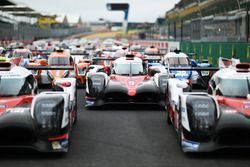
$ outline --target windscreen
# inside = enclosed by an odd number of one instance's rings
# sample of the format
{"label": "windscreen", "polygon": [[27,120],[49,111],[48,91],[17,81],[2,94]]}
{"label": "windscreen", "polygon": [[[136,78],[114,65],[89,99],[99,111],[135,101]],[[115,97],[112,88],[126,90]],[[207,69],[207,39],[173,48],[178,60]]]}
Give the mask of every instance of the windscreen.
{"label": "windscreen", "polygon": [[139,75],[143,74],[143,67],[142,63],[132,62],[128,62],[124,63],[115,63],[114,66],[114,73],[118,75]]}
{"label": "windscreen", "polygon": [[3,97],[18,96],[22,95],[26,95],[31,94],[32,90],[32,87],[29,82],[27,82],[25,78],[17,78],[11,77],[13,78],[8,78],[0,76],[0,96]]}
{"label": "windscreen", "polygon": [[189,66],[189,61],[187,57],[172,57],[168,59],[169,66],[172,67],[185,66]]}
{"label": "windscreen", "polygon": [[238,98],[246,98],[249,93],[250,95],[250,82],[249,78],[244,78],[246,79],[222,79],[219,84],[219,91],[218,89],[217,94],[229,97]]}
{"label": "windscreen", "polygon": [[13,55],[13,57],[17,57],[30,58],[31,54],[28,52],[14,52]]}

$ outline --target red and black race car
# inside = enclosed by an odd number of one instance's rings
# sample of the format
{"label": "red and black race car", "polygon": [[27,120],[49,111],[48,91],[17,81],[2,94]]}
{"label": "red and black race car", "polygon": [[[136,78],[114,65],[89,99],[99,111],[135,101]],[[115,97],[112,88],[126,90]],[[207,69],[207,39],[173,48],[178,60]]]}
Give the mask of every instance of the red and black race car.
{"label": "red and black race car", "polygon": [[105,72],[90,73],[87,78],[86,93],[86,107],[99,106],[110,103],[149,103],[157,104],[161,106],[165,106],[164,98],[164,94],[168,77],[168,74],[158,74],[158,77],[150,78],[147,74],[147,64],[141,59],[130,54],[125,57],[121,57],[115,60],[112,65],[111,70],[111,74],[109,77]]}
{"label": "red and black race car", "polygon": [[[70,138],[71,130],[76,119],[76,98],[72,92],[76,91],[75,84],[75,78],[71,78],[56,80],[55,83],[57,87],[57,91],[43,92],[37,95],[37,82],[36,80],[30,71],[23,67],[17,66],[7,62],[0,62],[0,131],[1,135],[0,140],[0,148],[4,147],[4,148],[8,147],[29,148],[44,152],[68,152],[70,144]],[[71,92],[67,92],[69,88]]]}

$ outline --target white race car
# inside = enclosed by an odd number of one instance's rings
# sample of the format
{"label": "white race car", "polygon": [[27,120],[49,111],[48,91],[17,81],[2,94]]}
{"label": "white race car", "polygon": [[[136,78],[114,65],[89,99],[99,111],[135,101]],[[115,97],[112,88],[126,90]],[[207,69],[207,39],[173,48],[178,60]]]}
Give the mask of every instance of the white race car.
{"label": "white race car", "polygon": [[187,86],[187,84],[174,79],[169,79],[168,84],[167,107],[168,119],[168,123],[173,125],[177,132],[180,145],[183,152],[206,152],[226,148],[250,148],[250,118],[250,99],[250,64],[238,64],[235,66],[231,66],[228,68],[221,69],[215,73],[209,82],[208,93],[200,92],[183,93],[183,89]]}
{"label": "white race car", "polygon": [[0,65],[0,92],[1,96],[0,101],[0,131],[1,135],[0,142],[0,147],[18,147],[29,148],[44,152],[68,152],[70,144],[71,130],[74,123],[76,123],[77,114],[76,101],[76,83],[75,78],[65,78],[55,81],[55,91],[42,92],[38,95],[37,86],[37,82],[31,72],[25,68],[6,62],[1,62]]}

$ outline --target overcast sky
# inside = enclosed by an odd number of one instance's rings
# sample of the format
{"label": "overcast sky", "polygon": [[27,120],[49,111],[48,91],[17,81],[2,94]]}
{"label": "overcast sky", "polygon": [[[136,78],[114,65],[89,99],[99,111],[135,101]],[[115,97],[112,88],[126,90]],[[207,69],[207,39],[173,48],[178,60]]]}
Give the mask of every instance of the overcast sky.
{"label": "overcast sky", "polygon": [[154,22],[158,16],[164,16],[165,12],[173,8],[175,4],[179,2],[179,0],[15,0],[15,2],[20,2],[25,4],[36,10],[43,12],[47,12],[53,14],[77,14],[81,15],[84,21],[97,21],[100,17],[112,21],[123,21],[123,12],[111,12],[107,11],[106,7],[106,3],[116,2],[119,3],[124,3],[122,2],[130,3],[129,21],[148,22]]}

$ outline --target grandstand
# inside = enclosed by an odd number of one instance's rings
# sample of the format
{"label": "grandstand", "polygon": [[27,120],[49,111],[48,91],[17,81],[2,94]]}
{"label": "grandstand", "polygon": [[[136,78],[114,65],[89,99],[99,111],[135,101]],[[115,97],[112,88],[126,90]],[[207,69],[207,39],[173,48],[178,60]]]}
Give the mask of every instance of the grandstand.
{"label": "grandstand", "polygon": [[181,40],[188,41],[192,40],[207,41],[213,41],[236,42],[248,42],[249,38],[249,8],[250,0],[181,0],[174,8],[166,13],[166,18],[168,23],[169,29],[169,36],[177,40]]}
{"label": "grandstand", "polygon": [[181,49],[185,52],[193,52],[197,54],[199,59],[208,59],[210,63],[217,64],[218,57],[238,57],[243,61],[250,62],[250,42],[249,44],[250,36],[249,29],[250,25],[249,20],[249,12],[250,0],[182,0],[171,10],[166,12],[165,16],[168,29],[168,39],[180,41]]}
{"label": "grandstand", "polygon": [[28,41],[33,40],[39,38],[45,38],[62,37],[71,35],[76,34],[83,33],[90,30],[88,27],[70,26],[66,27],[60,26],[59,27],[57,22],[55,27],[52,23],[44,22],[50,25],[46,27],[41,25],[41,20],[55,20],[56,15],[50,15],[41,13],[25,5],[18,4],[11,0],[0,0],[0,38],[1,42],[6,41],[19,40],[24,41]]}

